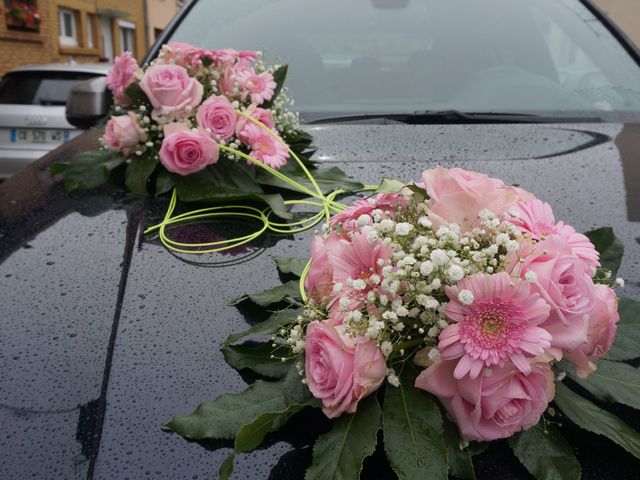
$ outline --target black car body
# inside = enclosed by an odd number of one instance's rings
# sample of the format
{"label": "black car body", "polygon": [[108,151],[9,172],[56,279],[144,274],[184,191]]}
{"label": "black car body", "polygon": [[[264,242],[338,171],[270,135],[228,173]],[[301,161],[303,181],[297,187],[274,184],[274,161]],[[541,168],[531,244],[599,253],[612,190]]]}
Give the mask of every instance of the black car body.
{"label": "black car body", "polygon": [[[242,391],[244,378],[225,364],[219,347],[224,338],[265,313],[228,305],[228,300],[245,292],[258,292],[280,282],[272,256],[308,256],[312,232],[289,237],[267,237],[250,247],[257,255],[248,262],[234,262],[234,255],[175,256],[141,232],[162,218],[168,199],[140,198],[109,188],[82,194],[66,194],[48,172],[50,163],[69,160],[76,154],[95,146],[98,132],[92,131],[66,144],[0,185],[0,452],[0,478],[59,478],[70,479],[215,478],[218,467],[233,446],[228,442],[190,443],[160,427],[175,415],[189,413],[201,401],[228,391]],[[306,130],[314,136],[320,168],[335,165],[364,183],[376,183],[383,177],[417,180],[423,170],[439,165],[478,170],[529,190],[552,205],[557,216],[583,231],[603,225],[611,225],[626,247],[621,276],[626,279],[623,295],[640,299],[640,113],[626,112],[605,121],[482,123],[462,119],[405,123],[378,118],[307,126]],[[324,425],[321,416],[313,416],[270,437],[266,447],[236,459],[236,478],[301,479],[310,460],[312,439]],[[583,479],[638,478],[640,462],[604,438],[569,428],[567,433],[583,466]],[[530,477],[500,442],[476,457],[478,478],[505,479]],[[378,454],[365,463],[365,478],[393,478]],[[604,23],[637,63],[637,53],[610,24]],[[621,406],[617,412],[638,428],[640,420]],[[590,4],[589,10],[601,23],[606,21]],[[223,236],[230,225],[220,224],[218,233]],[[180,19],[164,35],[167,40]]]}

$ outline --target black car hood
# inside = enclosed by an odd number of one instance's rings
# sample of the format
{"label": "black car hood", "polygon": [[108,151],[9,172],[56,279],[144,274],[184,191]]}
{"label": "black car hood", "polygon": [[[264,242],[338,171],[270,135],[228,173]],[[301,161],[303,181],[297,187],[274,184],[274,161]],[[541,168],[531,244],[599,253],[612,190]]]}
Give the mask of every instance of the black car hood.
{"label": "black car hood", "polygon": [[[167,200],[143,199],[108,190],[67,196],[48,176],[47,167],[95,144],[95,132],[75,139],[0,185],[0,388],[0,470],[5,478],[216,478],[217,468],[232,448],[231,442],[189,443],[160,427],[174,415],[190,413],[200,401],[243,388],[244,378],[225,364],[218,346],[229,333],[244,329],[259,313],[230,306],[226,301],[242,293],[260,291],[279,283],[272,255],[308,257],[311,232],[296,236],[265,239],[263,252],[248,262],[218,267],[215,263],[233,261],[233,256],[176,257],[142,235],[143,228],[161,219]],[[444,126],[368,125],[326,125],[309,127],[319,148],[315,159],[324,164],[336,164],[362,182],[377,183],[381,177],[417,180],[423,170],[440,164],[481,171],[529,190],[552,205],[557,217],[583,230],[610,224],[625,244],[626,253],[621,274],[627,280],[623,295],[640,298],[640,124],[577,124],[573,125],[451,125]],[[312,435],[304,424],[270,437],[266,447],[236,459],[238,478],[300,478],[311,457]],[[639,463],[603,438],[574,432],[586,478],[633,478]],[[521,466],[499,444],[477,457],[479,478],[528,478]],[[368,478],[388,478],[373,460],[366,463]]]}

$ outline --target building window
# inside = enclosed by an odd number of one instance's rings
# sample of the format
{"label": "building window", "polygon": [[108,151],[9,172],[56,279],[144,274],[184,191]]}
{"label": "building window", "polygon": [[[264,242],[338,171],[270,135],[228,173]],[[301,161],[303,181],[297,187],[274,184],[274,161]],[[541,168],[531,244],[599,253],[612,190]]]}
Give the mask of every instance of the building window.
{"label": "building window", "polygon": [[119,20],[120,36],[120,48],[121,52],[128,51],[135,55],[135,24],[127,21]]}
{"label": "building window", "polygon": [[60,35],[59,37],[60,45],[65,46],[78,46],[77,27],[77,15],[75,11],[66,9],[59,9],[59,31]]}
{"label": "building window", "polygon": [[95,48],[94,35],[94,15],[90,14],[86,14],[86,46],[89,48]]}

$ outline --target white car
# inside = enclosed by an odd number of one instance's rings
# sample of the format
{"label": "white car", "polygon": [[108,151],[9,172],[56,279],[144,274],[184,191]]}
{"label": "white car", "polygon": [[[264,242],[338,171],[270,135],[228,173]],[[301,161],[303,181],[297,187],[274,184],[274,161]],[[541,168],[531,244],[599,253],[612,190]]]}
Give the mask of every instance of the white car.
{"label": "white car", "polygon": [[60,63],[26,66],[14,69],[7,73],[0,82],[0,178],[7,178],[28,164],[83,132],[70,125],[65,118],[65,106],[69,92],[74,85],[81,81],[106,75],[110,65],[105,63],[87,64]]}

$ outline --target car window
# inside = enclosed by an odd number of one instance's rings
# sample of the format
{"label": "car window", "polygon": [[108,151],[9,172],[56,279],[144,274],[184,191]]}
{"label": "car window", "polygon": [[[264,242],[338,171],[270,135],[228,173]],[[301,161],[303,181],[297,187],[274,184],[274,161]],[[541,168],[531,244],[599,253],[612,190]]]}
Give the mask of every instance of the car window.
{"label": "car window", "polygon": [[0,82],[0,104],[45,105],[65,105],[71,88],[80,81],[95,77],[95,74],[68,72],[46,72],[30,71],[28,72],[16,72],[7,74]]}
{"label": "car window", "polygon": [[171,40],[188,42],[206,48],[262,49],[268,62],[280,60],[290,65],[288,84],[301,112],[409,112],[417,110],[440,110],[534,112],[640,111],[640,68],[631,56],[589,10],[577,0],[384,0],[323,1],[306,0],[209,0],[197,2],[174,32]]}

